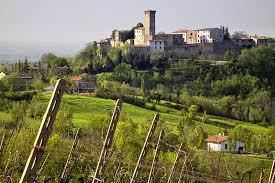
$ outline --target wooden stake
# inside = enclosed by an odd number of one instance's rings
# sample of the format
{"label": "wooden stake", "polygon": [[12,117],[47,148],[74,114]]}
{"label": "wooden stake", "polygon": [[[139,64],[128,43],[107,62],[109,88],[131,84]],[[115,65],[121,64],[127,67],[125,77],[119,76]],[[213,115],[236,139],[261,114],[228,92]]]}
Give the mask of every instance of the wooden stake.
{"label": "wooden stake", "polygon": [[184,177],[184,172],[185,170],[188,176],[187,166],[186,165],[193,151],[193,147],[190,152],[189,152],[187,157],[186,155],[181,171],[180,176],[178,182],[178,183],[182,182],[182,180]]}
{"label": "wooden stake", "polygon": [[180,149],[179,147],[178,152],[176,158],[172,167],[171,170],[168,180],[168,183],[172,182],[173,176],[179,161],[181,153],[182,149],[181,151],[183,144],[182,142],[180,145]]}
{"label": "wooden stake", "polygon": [[6,133],[4,133],[1,140],[0,145],[0,158],[2,154],[2,150],[4,146],[5,136],[6,138]]}
{"label": "wooden stake", "polygon": [[138,172],[141,164],[144,160],[147,152],[149,143],[151,140],[153,134],[156,128],[159,118],[159,114],[156,114],[154,117],[153,121],[146,138],[141,152],[137,163],[131,179],[130,183],[133,183],[137,180],[135,180],[138,175]]}
{"label": "wooden stake", "polygon": [[21,178],[20,183],[33,183],[36,175],[36,172],[42,159],[42,155],[43,155],[49,138],[51,133],[58,109],[60,105],[61,101],[65,89],[66,81],[62,79],[57,81],[56,85],[45,114],[42,120],[42,122],[38,133],[31,152],[27,162],[23,173]]}
{"label": "wooden stake", "polygon": [[153,157],[153,162],[152,162],[150,171],[147,183],[149,183],[153,182],[153,178],[155,167],[158,161],[158,157],[160,152],[159,145],[160,147],[160,141],[162,140],[163,136],[163,130],[161,130],[159,136],[157,144],[155,151],[154,158]]}
{"label": "wooden stake", "polygon": [[268,183],[273,183],[275,174],[275,161],[274,159],[272,165],[271,169]]}
{"label": "wooden stake", "polygon": [[92,179],[93,179],[93,183],[97,182],[101,182],[101,180],[98,176],[103,174],[103,169],[107,161],[109,155],[109,151],[112,146],[113,139],[115,132],[116,127],[118,122],[118,120],[122,106],[123,101],[121,100],[123,99],[118,99],[115,107],[113,113],[110,124],[108,130],[103,146],[101,153],[94,175],[91,175]]}
{"label": "wooden stake", "polygon": [[78,138],[79,140],[78,136],[79,137],[80,128],[78,128],[77,132],[74,139],[72,146],[65,165],[61,175],[60,182],[61,183],[68,183],[69,181],[70,175],[74,165],[75,165],[76,161],[77,161],[78,157],[75,153],[76,148],[79,141]]}
{"label": "wooden stake", "polygon": [[263,183],[264,177],[264,171],[262,171],[260,175],[259,182],[259,183]]}
{"label": "wooden stake", "polygon": [[[37,172],[35,179],[36,180],[41,174],[44,167],[49,157],[50,153],[48,153],[45,159],[40,168]],[[35,182],[36,182],[37,181],[35,181]]]}

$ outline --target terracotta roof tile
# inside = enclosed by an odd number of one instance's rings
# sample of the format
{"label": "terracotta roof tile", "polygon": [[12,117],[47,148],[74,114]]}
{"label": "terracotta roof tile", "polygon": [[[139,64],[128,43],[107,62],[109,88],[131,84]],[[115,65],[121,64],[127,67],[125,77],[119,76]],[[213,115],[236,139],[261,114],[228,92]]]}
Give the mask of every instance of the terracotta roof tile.
{"label": "terracotta roof tile", "polygon": [[224,136],[218,135],[216,136],[212,136],[206,139],[205,141],[210,142],[218,143],[228,140],[228,136]]}
{"label": "terracotta roof tile", "polygon": [[78,76],[72,76],[70,79],[74,81],[78,81],[82,80],[82,77]]}

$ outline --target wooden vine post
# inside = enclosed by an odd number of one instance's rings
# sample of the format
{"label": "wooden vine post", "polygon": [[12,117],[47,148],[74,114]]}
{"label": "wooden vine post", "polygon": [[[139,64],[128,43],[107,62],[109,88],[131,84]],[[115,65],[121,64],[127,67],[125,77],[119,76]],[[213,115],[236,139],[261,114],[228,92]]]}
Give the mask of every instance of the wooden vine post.
{"label": "wooden vine post", "polygon": [[178,151],[176,158],[172,167],[171,170],[168,180],[168,183],[172,182],[173,177],[177,166],[178,165],[181,154],[183,144],[181,143],[179,148]]}
{"label": "wooden vine post", "polygon": [[57,81],[54,91],[52,95],[45,114],[42,120],[42,122],[35,141],[32,149],[28,159],[23,173],[21,178],[20,183],[31,183],[35,181],[36,173],[39,167],[39,165],[41,161],[49,138],[53,127],[54,121],[56,117],[58,109],[60,105],[61,101],[65,89],[66,81],[62,79]]}
{"label": "wooden vine post", "polygon": [[77,161],[78,157],[75,153],[76,148],[79,141],[79,137],[80,129],[78,129],[76,134],[69,154],[65,165],[62,172],[60,179],[60,183],[65,183],[69,182],[70,175],[74,165],[75,165],[76,161]]}
{"label": "wooden vine post", "polygon": [[152,136],[156,128],[159,118],[159,114],[156,114],[154,117],[153,121],[146,138],[141,152],[138,160],[134,171],[131,179],[130,183],[133,183],[137,181],[135,179],[137,178],[139,169],[141,164],[144,160],[148,149],[148,147],[152,138]]}
{"label": "wooden vine post", "polygon": [[159,148],[161,140],[163,139],[163,134],[164,134],[163,130],[161,130],[159,136],[155,151],[154,158],[153,157],[153,162],[152,162],[150,171],[147,183],[155,182],[153,180],[154,170],[155,172],[155,167],[158,161],[158,157],[160,152],[160,148]]}
{"label": "wooden vine post", "polygon": [[274,159],[272,165],[269,178],[268,183],[273,183],[275,178],[275,161]]}
{"label": "wooden vine post", "polygon": [[122,99],[118,99],[115,107],[113,113],[110,124],[108,130],[103,146],[100,157],[98,161],[95,173],[92,175],[91,176],[93,180],[92,182],[94,183],[97,182],[101,182],[100,178],[99,176],[103,174],[103,170],[109,155],[109,150],[111,149],[114,136],[120,113],[122,106],[123,102]]}

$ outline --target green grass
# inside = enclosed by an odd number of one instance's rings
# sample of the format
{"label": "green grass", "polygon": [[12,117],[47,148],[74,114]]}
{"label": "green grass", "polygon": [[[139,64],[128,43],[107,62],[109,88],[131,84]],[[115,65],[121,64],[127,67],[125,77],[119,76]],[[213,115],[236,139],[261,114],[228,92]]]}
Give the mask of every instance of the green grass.
{"label": "green grass", "polygon": [[3,111],[0,111],[0,120],[9,121],[12,119],[11,116],[12,115],[8,113]]}
{"label": "green grass", "polygon": [[[65,94],[63,98],[63,102],[67,104],[73,113],[73,120],[74,124],[78,127],[83,127],[89,124],[90,118],[99,118],[111,114],[115,105],[115,100],[104,99],[95,97],[84,96],[72,95]],[[161,105],[156,105],[156,109],[155,111],[136,106],[124,102],[122,109],[121,114],[130,118],[135,122],[141,124],[151,122],[154,116],[154,114],[159,113],[160,115],[160,120],[164,123],[164,127],[168,133],[178,133],[177,130],[178,123],[182,118],[180,114],[181,112],[175,109]],[[224,128],[206,124],[196,122],[196,124],[202,124],[206,131],[209,135],[213,135],[221,132]],[[41,94],[43,101],[48,102],[49,98],[50,98],[50,94]],[[148,103],[150,104],[146,104],[147,107],[149,107],[153,104]]]}
{"label": "green grass", "polygon": [[[113,100],[94,97],[86,96],[71,95],[65,94],[62,100],[64,104],[65,102],[72,112],[73,117],[72,122],[78,127],[83,127],[88,126],[92,118],[98,118],[105,117],[111,114],[115,105],[115,101]],[[165,130],[169,133],[178,133],[177,126],[182,117],[181,116],[181,112],[177,110],[163,105],[162,101],[160,105],[156,105],[156,109],[155,111],[136,106],[130,104],[124,103],[122,109],[121,114],[130,118],[135,122],[142,124],[151,122],[154,116],[154,114],[159,113],[161,122],[163,122]],[[203,126],[208,135],[214,135],[220,133],[224,131],[224,124],[233,128],[237,125],[241,125],[254,131],[259,132],[267,132],[268,128],[232,119],[216,116],[211,115],[207,115],[209,120],[214,122],[214,124],[201,123],[202,114],[198,114],[198,118],[195,124]],[[50,98],[51,94],[42,93],[44,94],[39,94],[39,98],[46,104],[48,103]],[[0,112],[0,119],[7,120],[11,120],[11,114],[1,111]],[[147,103],[146,105],[149,109],[152,105],[152,103]],[[33,120],[27,118],[27,121],[31,123]]]}

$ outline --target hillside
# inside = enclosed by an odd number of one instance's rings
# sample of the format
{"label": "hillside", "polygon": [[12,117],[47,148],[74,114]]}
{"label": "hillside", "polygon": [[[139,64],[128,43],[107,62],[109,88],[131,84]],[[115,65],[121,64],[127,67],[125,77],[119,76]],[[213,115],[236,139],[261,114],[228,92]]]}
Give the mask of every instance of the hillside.
{"label": "hillside", "polygon": [[[55,131],[50,139],[46,152],[52,154],[50,159],[46,166],[42,175],[55,177],[59,176],[59,172],[62,168],[71,144],[73,134],[68,136],[64,130],[71,128],[65,120],[67,115],[72,115],[73,128],[74,134],[78,127],[82,128],[82,137],[77,152],[81,157],[76,166],[72,179],[75,180],[80,174],[86,177],[93,170],[101,149],[103,136],[106,132],[110,116],[116,101],[88,96],[69,95],[65,94],[62,101],[61,110],[62,111],[61,118],[57,117]],[[116,148],[110,163],[107,167],[111,168],[115,162],[122,162],[116,159],[122,156],[127,164],[128,169],[120,170],[130,176],[142,146],[146,134],[155,113],[160,113],[160,122],[156,130],[164,129],[165,133],[164,141],[178,147],[178,139],[179,133],[178,126],[183,117],[182,112],[163,105],[165,102],[161,101],[161,105],[155,105],[155,110],[151,110],[153,103],[146,103],[148,109],[139,107],[125,103],[123,105],[119,123],[116,132],[114,144]],[[213,179],[210,175],[212,174],[211,169],[217,165],[212,162],[218,162],[220,158],[226,163],[220,165],[220,174],[219,179],[222,181],[237,180],[244,176],[244,182],[256,181],[259,175],[262,170],[266,172],[266,176],[272,161],[262,156],[254,156],[216,153],[207,151],[193,147],[193,156],[189,163],[191,167],[188,177],[192,180],[200,180],[204,177],[209,181]],[[23,165],[29,152],[28,148],[22,148],[18,151],[19,146],[24,147],[31,146],[41,121],[41,119],[34,119],[26,116],[25,122],[28,126],[21,129],[10,142],[5,149],[16,148],[17,152],[13,155],[16,160],[18,152],[21,154],[21,161]],[[263,127],[235,120],[214,116],[208,116],[208,120],[211,124],[200,123],[202,114],[198,114],[194,121],[195,126],[199,126],[203,128],[207,135],[215,135],[224,131],[224,124],[231,125],[232,129],[236,125],[240,125],[257,133],[266,133],[270,129]],[[166,181],[170,168],[174,161],[176,153],[171,150],[163,148],[160,157],[160,166],[166,169],[164,173],[161,168],[157,168],[158,172],[157,176],[162,176]],[[38,109],[44,112],[50,98],[50,94],[42,93],[35,97],[36,101],[37,99],[44,105]],[[5,125],[5,121],[10,121],[14,118],[11,113],[0,111],[0,118],[2,122],[1,126]],[[144,168],[148,170],[152,159],[153,151],[149,150]],[[20,169],[13,175],[15,180],[22,174]],[[89,168],[82,172],[77,168],[89,166]],[[228,172],[227,165],[232,176],[231,179],[227,177]],[[148,171],[144,171],[142,177],[146,179]],[[6,129],[0,128],[0,136]],[[253,172],[253,176],[249,178],[249,172]],[[4,150],[4,157],[9,156]],[[179,177],[177,169],[175,178]],[[69,113],[63,112],[65,107]],[[10,162],[3,161],[3,165]],[[237,171],[239,175],[234,175]],[[11,132],[6,131],[8,135]],[[36,105],[36,102],[31,105]]]}

